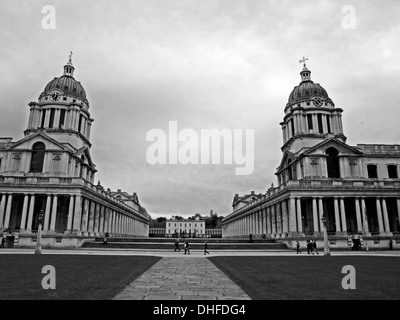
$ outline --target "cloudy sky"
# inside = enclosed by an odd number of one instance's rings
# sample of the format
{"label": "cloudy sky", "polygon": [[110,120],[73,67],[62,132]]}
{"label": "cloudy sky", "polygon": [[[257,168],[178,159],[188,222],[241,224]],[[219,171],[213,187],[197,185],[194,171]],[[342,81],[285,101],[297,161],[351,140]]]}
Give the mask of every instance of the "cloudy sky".
{"label": "cloudy sky", "polygon": [[[61,76],[70,51],[74,51],[75,78],[84,85],[90,104],[90,113],[95,120],[92,130],[92,156],[98,168],[96,180],[100,179],[103,186],[138,193],[141,202],[152,216],[176,214],[191,215],[197,212],[207,214],[211,209],[222,215],[230,213],[234,193],[264,192],[272,183],[276,184],[274,172],[280,161],[282,140],[280,125],[285,104],[293,87],[299,84],[301,67],[299,60],[304,56],[310,58],[307,64],[312,73],[312,80],[322,85],[336,105],[343,109],[343,122],[348,144],[367,143],[400,144],[399,110],[400,58],[400,4],[399,0],[371,1],[326,1],[202,0],[30,1],[0,0],[0,136],[21,139],[27,125],[29,102],[35,101],[51,79]],[[180,130],[188,128],[200,133],[201,129],[253,129],[255,137],[254,171],[251,175],[235,175],[236,164],[203,165],[150,165],[145,156],[151,142],[145,140],[150,129],[162,129],[169,138],[168,121],[176,121]],[[50,4],[56,9],[56,29],[49,30],[42,27],[42,7]],[[351,14],[344,5],[350,5],[355,11],[355,20],[349,20]]]}

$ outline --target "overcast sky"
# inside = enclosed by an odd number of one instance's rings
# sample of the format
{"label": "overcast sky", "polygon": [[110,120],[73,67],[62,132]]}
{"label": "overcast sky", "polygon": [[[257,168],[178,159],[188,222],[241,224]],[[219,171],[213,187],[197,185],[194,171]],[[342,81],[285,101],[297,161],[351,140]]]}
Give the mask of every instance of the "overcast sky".
{"label": "overcast sky", "polygon": [[[0,0],[0,137],[22,138],[27,125],[30,101],[36,101],[48,82],[55,77],[61,76],[70,51],[74,52],[75,77],[85,87],[93,119],[91,156],[98,168],[97,178],[104,187],[138,193],[140,201],[152,216],[208,214],[211,209],[224,216],[230,212],[234,193],[264,193],[273,182],[276,186],[275,169],[280,163],[282,140],[280,124],[284,115],[283,110],[292,89],[299,84],[301,67],[299,60],[304,56],[309,58],[307,65],[312,72],[312,80],[325,88],[337,107],[342,108],[344,129],[349,144],[366,143],[400,144],[400,101],[399,97],[400,71],[400,1],[312,1],[216,0],[36,1]],[[146,141],[146,134],[156,127],[168,133],[168,121],[177,121],[179,130],[190,128],[199,133],[201,129],[253,129],[255,134],[255,160],[253,173],[246,176],[235,175],[236,165],[150,165],[146,159],[146,150],[153,143]],[[42,28],[43,5],[53,5],[56,10],[56,30],[46,30]],[[349,11],[342,12],[343,5],[351,5],[355,10],[355,29],[344,28]]]}

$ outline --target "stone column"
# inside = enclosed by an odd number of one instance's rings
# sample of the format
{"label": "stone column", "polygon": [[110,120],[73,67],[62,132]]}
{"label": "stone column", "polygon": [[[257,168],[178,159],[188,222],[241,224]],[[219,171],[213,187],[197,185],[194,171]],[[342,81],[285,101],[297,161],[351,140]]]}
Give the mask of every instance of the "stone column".
{"label": "stone column", "polygon": [[82,209],[81,204],[82,198],[80,194],[79,194],[75,196],[74,212],[73,225],[73,234],[77,235],[81,235],[81,231],[82,213]]}
{"label": "stone column", "polygon": [[94,232],[95,236],[99,236],[99,232],[100,216],[100,204],[98,203],[96,203],[95,211],[94,224]]}
{"label": "stone column", "polygon": [[392,235],[391,231],[390,230],[390,226],[389,222],[387,209],[386,200],[385,198],[382,198],[382,204],[383,216],[385,231],[386,235]]}
{"label": "stone column", "polygon": [[28,207],[29,195],[27,194],[25,194],[24,197],[23,207],[21,220],[21,224],[20,228],[21,232],[25,230],[26,228],[26,222]]}
{"label": "stone column", "polygon": [[356,217],[357,225],[357,232],[362,232],[362,225],[361,214],[359,198],[355,198]]}
{"label": "stone column", "polygon": [[283,237],[287,237],[289,233],[288,215],[287,205],[287,201],[285,200],[284,199],[281,203],[282,212],[283,226],[283,233],[282,231]]}
{"label": "stone column", "polygon": [[295,236],[297,234],[297,230],[296,211],[296,200],[294,197],[290,197],[289,202],[289,231],[291,236]]}
{"label": "stone column", "polygon": [[93,236],[94,234],[94,215],[96,203],[94,201],[90,201],[89,217],[88,228],[88,234],[89,236]]}
{"label": "stone column", "polygon": [[397,206],[398,220],[400,224],[400,198],[397,198]]}
{"label": "stone column", "polygon": [[12,199],[12,194],[9,194],[6,208],[5,218],[4,225],[4,229],[10,228],[9,227],[10,219],[11,215]]}
{"label": "stone column", "polygon": [[382,216],[382,212],[381,207],[380,198],[377,197],[376,200],[377,215],[378,219],[379,232],[382,233],[384,233],[384,229]]}
{"label": "stone column", "polygon": [[319,217],[318,215],[319,228],[320,232],[323,232],[324,228],[323,223],[321,218],[322,218],[324,212],[323,205],[323,198],[321,197],[320,196],[318,200],[319,210]]}
{"label": "stone column", "polygon": [[68,217],[67,226],[67,230],[63,233],[67,234],[70,234],[72,229],[73,218],[74,206],[74,195],[71,195],[70,197],[69,204]]}
{"label": "stone column", "polygon": [[89,200],[86,198],[84,198],[83,210],[82,217],[82,224],[81,231],[82,231],[84,236],[87,236],[88,234],[88,228],[89,210]]}
{"label": "stone column", "polygon": [[50,214],[51,206],[51,196],[49,193],[47,196],[45,211],[44,218],[43,231],[48,231],[49,229]]}
{"label": "stone column", "polygon": [[272,234],[275,236],[273,237],[277,237],[277,228],[276,213],[276,209],[274,203],[271,207],[271,220],[272,230]]}
{"label": "stone column", "polygon": [[35,198],[35,194],[31,194],[30,204],[29,206],[28,219],[28,223],[26,229],[26,230],[30,231],[32,230],[32,226],[34,210]]}
{"label": "stone column", "polygon": [[55,232],[56,221],[57,215],[58,195],[55,194],[53,198],[52,214],[51,217],[51,225],[50,230],[51,232]]}
{"label": "stone column", "polygon": [[281,209],[281,205],[279,201],[276,205],[276,216],[277,234],[280,236],[278,237],[282,237],[282,224]]}
{"label": "stone column", "polygon": [[102,234],[104,233],[105,229],[105,208],[106,207],[102,206],[101,205],[100,218],[99,233]]}
{"label": "stone column", "polygon": [[303,232],[302,216],[301,203],[301,199],[299,196],[297,199],[297,228],[298,232]]}
{"label": "stone column", "polygon": [[54,128],[58,128],[59,127],[60,115],[60,109],[56,109],[54,119],[53,126]]}
{"label": "stone column", "polygon": [[370,235],[369,230],[368,222],[367,218],[367,214],[365,202],[365,198],[363,196],[361,199],[361,208],[363,220],[364,221],[363,226],[364,231],[365,235]]}
{"label": "stone column", "polygon": [[314,234],[318,234],[319,230],[318,214],[317,207],[317,201],[316,197],[313,197],[312,200],[313,219],[313,222]]}
{"label": "stone column", "polygon": [[335,218],[336,232],[341,232],[340,220],[339,213],[338,199],[336,196],[334,199],[334,206]]}
{"label": "stone column", "polygon": [[347,223],[346,218],[345,207],[344,198],[340,198],[340,209],[341,213],[342,231],[343,233],[347,233]]}
{"label": "stone column", "polygon": [[5,192],[2,196],[0,206],[0,232],[4,231],[3,230],[3,223],[5,212],[6,201],[7,195]]}

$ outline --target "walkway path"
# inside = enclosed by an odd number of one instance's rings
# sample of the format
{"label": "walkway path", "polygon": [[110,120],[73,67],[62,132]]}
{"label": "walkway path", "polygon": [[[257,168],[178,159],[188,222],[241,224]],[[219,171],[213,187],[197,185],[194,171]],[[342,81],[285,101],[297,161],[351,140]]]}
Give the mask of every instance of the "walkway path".
{"label": "walkway path", "polygon": [[223,300],[250,300],[251,298],[238,286],[231,280],[209,260],[203,258],[186,256],[184,257],[167,257],[163,258],[130,284],[113,299],[120,300]]}

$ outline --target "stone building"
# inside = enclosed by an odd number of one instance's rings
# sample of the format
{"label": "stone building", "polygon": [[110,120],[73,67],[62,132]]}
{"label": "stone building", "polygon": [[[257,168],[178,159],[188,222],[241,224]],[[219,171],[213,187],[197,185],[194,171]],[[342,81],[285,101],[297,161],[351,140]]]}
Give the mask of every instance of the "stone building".
{"label": "stone building", "polygon": [[187,237],[203,237],[205,234],[205,221],[196,216],[195,220],[187,219],[182,219],[180,220],[172,218],[166,221],[166,236],[181,235]]}
{"label": "stone building", "polygon": [[278,186],[272,186],[263,194],[252,193],[243,196],[235,195],[233,202],[233,212],[223,219],[223,237],[248,237],[250,233],[256,236],[266,235],[267,237],[280,238],[292,246],[292,240],[313,237],[319,242],[322,238],[323,226],[321,218],[325,214],[328,235],[332,246],[343,247],[348,245],[347,240],[349,236],[358,235],[363,237],[370,247],[389,247],[388,242],[392,239],[397,247],[400,240],[400,182],[399,178],[400,156],[400,145],[378,144],[360,144],[353,146],[347,145],[342,123],[342,109],[336,106],[324,88],[311,80],[311,72],[304,63],[300,84],[293,89],[284,110],[284,117],[281,124],[283,138],[282,159],[276,172]]}
{"label": "stone building", "polygon": [[10,138],[0,138],[0,234],[7,230],[19,235],[20,246],[33,246],[38,228],[38,217],[41,210],[44,214],[43,229],[43,246],[77,246],[87,237],[101,236],[107,232],[114,236],[148,236],[149,216],[139,202],[135,193],[131,196],[120,191],[113,192],[109,189],[105,190],[100,184],[94,185],[96,168],[90,153],[91,145],[90,139],[93,120],[90,114],[89,105],[84,88],[74,77],[75,70],[70,57],[68,62],[64,67],[64,74],[51,80],[40,95],[38,101],[29,103],[30,113],[27,127],[21,140],[14,141]]}

